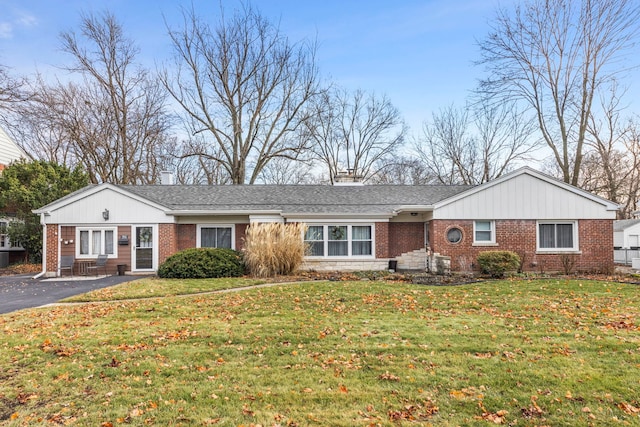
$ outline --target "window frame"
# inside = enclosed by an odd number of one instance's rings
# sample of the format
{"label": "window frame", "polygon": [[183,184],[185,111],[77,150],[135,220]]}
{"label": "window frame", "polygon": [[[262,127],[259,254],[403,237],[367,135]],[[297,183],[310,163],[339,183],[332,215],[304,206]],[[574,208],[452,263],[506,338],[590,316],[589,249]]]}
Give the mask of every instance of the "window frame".
{"label": "window frame", "polygon": [[[329,222],[325,223],[308,223],[308,227],[322,227],[322,240],[306,240],[306,231],[302,236],[304,243],[317,242],[322,242],[323,251],[323,255],[306,255],[305,258],[312,259],[338,260],[341,259],[375,259],[375,225],[372,223],[350,223]],[[329,255],[329,242],[342,242],[347,241],[347,255]],[[366,242],[370,242],[371,250],[371,254],[354,255],[353,246],[355,242],[359,243]],[[353,239],[353,227],[369,227],[370,231],[370,239]],[[331,239],[331,227],[347,227],[346,240],[339,240]]]}
{"label": "window frame", "polygon": [[[575,253],[579,252],[579,230],[578,228],[579,224],[577,220],[538,220],[536,223],[536,251],[542,253]],[[572,225],[572,247],[560,247],[555,246],[552,248],[545,248],[541,247],[541,240],[540,231],[541,225]],[[554,230],[554,245],[557,245],[557,234]]]}
{"label": "window frame", "polygon": [[[227,228],[231,230],[231,248],[229,249],[236,250],[235,233],[235,224],[230,224],[226,223],[222,224],[210,223],[205,223],[201,224],[197,224],[196,231],[196,248],[202,248],[202,229],[215,228]],[[208,246],[204,248],[209,248]]]}
{"label": "window frame", "polygon": [[8,229],[9,223],[8,221],[1,220],[3,221],[0,221],[0,249],[8,249],[12,247],[9,239],[8,234],[4,233],[2,229],[3,227]]}
{"label": "window frame", "polygon": [[[496,225],[495,220],[473,220],[473,246],[493,246],[497,245],[496,240]],[[477,232],[486,232],[488,231],[490,234],[489,240],[478,240]],[[489,223],[489,230],[478,230],[478,223]]]}
{"label": "window frame", "polygon": [[[91,259],[95,258],[99,255],[103,254],[107,255],[108,259],[114,259],[118,257],[118,231],[117,227],[76,227],[76,236],[75,255],[77,259]],[[89,253],[85,254],[81,253],[81,236],[82,232],[89,232]],[[100,245],[101,247],[99,253],[93,253],[93,237],[94,233],[100,233]],[[106,232],[112,232],[112,241],[113,253],[106,254]]]}

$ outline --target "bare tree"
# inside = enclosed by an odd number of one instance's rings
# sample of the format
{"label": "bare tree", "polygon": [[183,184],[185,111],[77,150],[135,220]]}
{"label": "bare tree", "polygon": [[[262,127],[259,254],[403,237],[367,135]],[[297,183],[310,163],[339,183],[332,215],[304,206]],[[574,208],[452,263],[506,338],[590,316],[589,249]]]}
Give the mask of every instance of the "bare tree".
{"label": "bare tree", "polygon": [[6,108],[10,105],[22,99],[21,91],[24,81],[21,79],[14,78],[10,73],[8,68],[0,63],[0,110]]}
{"label": "bare tree", "polygon": [[610,97],[601,98],[601,118],[596,118],[592,115],[588,124],[588,133],[586,143],[590,150],[585,153],[580,183],[580,187],[597,194],[621,205],[618,215],[622,218],[627,218],[637,207],[637,199],[639,195],[640,177],[640,125],[636,119],[621,123],[619,102],[620,98],[615,94],[615,87],[611,89]]}
{"label": "bare tree", "polygon": [[303,43],[291,44],[281,32],[251,7],[247,6],[227,20],[223,13],[216,27],[212,28],[208,23],[196,16],[194,11],[183,11],[185,29],[169,32],[175,52],[175,72],[164,71],[161,80],[174,99],[182,107],[192,133],[209,137],[207,146],[194,145],[191,154],[215,161],[224,167],[233,184],[255,183],[264,168],[272,159],[281,158],[296,159],[305,148],[304,141],[296,137],[296,131],[306,119],[305,106],[318,91],[315,46]]}
{"label": "bare tree", "polygon": [[536,142],[531,139],[531,123],[525,120],[517,110],[506,105],[494,106],[482,103],[476,105],[474,109],[467,108],[457,109],[453,105],[433,114],[432,121],[423,125],[423,138],[415,142],[416,153],[429,171],[440,183],[474,185],[486,182],[499,177],[510,170],[518,162],[527,159],[536,146]]}
{"label": "bare tree", "polygon": [[82,16],[79,35],[72,31],[62,32],[61,37],[63,50],[73,56],[73,63],[65,68],[72,73],[72,80],[66,84],[60,81],[50,83],[39,77],[32,85],[30,99],[20,107],[22,134],[29,149],[40,157],[70,165],[81,164],[94,183],[103,182],[134,184],[155,182],[171,160],[167,155],[169,146],[175,145],[168,133],[172,122],[166,108],[166,95],[162,87],[148,70],[135,65],[138,50],[133,42],[124,35],[123,30],[112,14],[106,12],[100,16],[88,15]]}
{"label": "bare tree", "polygon": [[422,161],[418,158],[414,158],[406,156],[401,156],[383,162],[377,169],[376,173],[370,178],[369,182],[376,184],[413,185],[421,185],[438,183],[439,182],[430,172]]}
{"label": "bare tree", "polygon": [[304,138],[312,141],[311,149],[315,155],[327,168],[331,182],[338,173],[347,170],[356,176],[361,176],[365,181],[376,173],[376,165],[380,164],[381,160],[395,153],[403,145],[406,127],[398,111],[386,96],[379,97],[360,90],[351,93],[345,90],[333,89],[320,96],[313,109],[313,120],[307,121]]}
{"label": "bare tree", "polygon": [[265,184],[292,185],[313,184],[320,183],[320,178],[316,177],[313,172],[313,164],[310,160],[303,161],[302,159],[296,160],[291,160],[284,158],[278,158],[273,160],[267,165],[263,169],[259,180]]}
{"label": "bare tree", "polygon": [[482,56],[480,63],[486,65],[490,75],[480,83],[479,93],[497,102],[519,101],[534,113],[539,132],[549,148],[565,182],[577,185],[583,160],[589,118],[592,113],[594,99],[604,86],[620,73],[625,71],[624,56],[632,48],[639,29],[640,4],[635,0],[527,0],[521,5],[517,5],[512,13],[503,9],[498,11],[492,26],[492,31],[480,45]]}

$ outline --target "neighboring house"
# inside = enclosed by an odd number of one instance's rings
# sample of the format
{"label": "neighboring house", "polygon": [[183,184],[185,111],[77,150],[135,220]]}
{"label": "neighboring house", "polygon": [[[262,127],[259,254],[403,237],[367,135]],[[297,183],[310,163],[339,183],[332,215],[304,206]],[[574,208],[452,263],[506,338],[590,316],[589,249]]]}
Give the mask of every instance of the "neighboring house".
{"label": "neighboring house", "polygon": [[24,152],[9,136],[1,127],[0,129],[0,171],[1,171],[12,162],[27,157]]}
{"label": "neighboring house", "polygon": [[385,270],[393,262],[401,269],[424,269],[432,252],[451,257],[451,270],[456,271],[477,270],[476,255],[485,250],[514,250],[524,257],[523,269],[538,271],[561,271],[567,259],[571,259],[578,271],[610,271],[613,267],[613,225],[618,205],[526,167],[476,187],[433,185],[420,186],[318,185],[283,186],[270,185],[210,186],[158,185],[131,186],[103,184],[86,187],[33,212],[41,215],[45,230],[43,273],[52,277],[58,273],[60,255],[73,255],[77,260],[93,259],[103,252],[109,255],[108,267],[113,272],[117,265],[126,264],[128,272],[139,273],[154,272],[168,256],[183,249],[195,247],[227,247],[241,251],[247,227],[258,222],[303,222],[309,227],[304,238],[311,248],[303,268],[319,270]]}
{"label": "neighboring house", "polygon": [[[9,253],[6,259],[7,263],[15,262],[21,259],[24,255],[24,249],[21,247],[12,246],[7,235],[1,231],[13,220],[12,216],[13,212],[4,212],[0,211],[0,253]],[[1,127],[0,130],[0,172],[12,162],[26,157],[24,152],[9,136]],[[0,255],[0,259],[5,260],[5,256]]]}
{"label": "neighboring house", "polygon": [[631,264],[632,258],[640,257],[640,218],[635,218],[633,219],[619,220],[615,221],[613,226],[614,242],[614,259],[616,263]]}

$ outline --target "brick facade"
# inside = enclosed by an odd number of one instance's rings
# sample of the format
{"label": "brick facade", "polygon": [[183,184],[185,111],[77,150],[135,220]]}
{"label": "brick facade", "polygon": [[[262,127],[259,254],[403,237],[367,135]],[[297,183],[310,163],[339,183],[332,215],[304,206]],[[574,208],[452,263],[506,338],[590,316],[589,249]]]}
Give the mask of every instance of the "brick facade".
{"label": "brick facade", "polygon": [[178,245],[177,228],[177,224],[158,224],[158,263],[161,264],[171,255],[177,252]]}
{"label": "brick facade", "polygon": [[[523,270],[543,272],[563,271],[563,262],[572,262],[574,271],[596,271],[605,272],[613,270],[613,222],[609,220],[579,220],[578,225],[579,253],[559,254],[547,254],[536,251],[536,220],[495,220],[496,245],[473,246],[473,220],[433,220],[428,223],[430,248],[435,252],[451,257],[451,271],[478,271],[476,257],[480,252],[488,250],[510,250],[516,252],[524,259]],[[376,269],[386,269],[387,261],[424,248],[424,222],[395,223],[391,222],[377,222],[375,226],[375,260],[359,262],[358,266]],[[181,250],[196,247],[196,224],[158,224],[158,260],[160,264],[170,255]],[[46,267],[48,275],[57,274],[59,255],[76,255],[76,228],[72,226],[59,227],[50,223],[47,227]],[[117,264],[127,264],[127,270],[131,270],[131,249],[135,244],[131,226],[118,226],[118,236],[129,235],[129,245],[117,245],[118,259],[109,259],[107,266],[109,272],[115,272]],[[242,250],[248,224],[235,224],[236,250]],[[447,231],[453,227],[461,228],[463,236],[461,243],[453,244],[446,240]],[[316,261],[306,266],[315,269],[342,268],[327,261]]]}
{"label": "brick facade", "polygon": [[425,247],[424,232],[425,223],[419,222],[408,222],[404,223],[389,223],[389,257],[393,258],[405,253],[408,253]]}
{"label": "brick facade", "polygon": [[177,244],[177,251],[183,250],[196,247],[196,224],[176,224]]}
{"label": "brick facade", "polygon": [[[569,262],[573,264],[573,271],[596,272],[607,272],[613,270],[613,222],[609,220],[578,220],[579,253],[543,253],[537,251],[536,234],[537,220],[495,220],[496,245],[473,246],[473,221],[465,220],[434,220],[429,223],[430,244],[433,251],[451,257],[451,267],[453,271],[470,271],[479,269],[476,259],[478,253],[489,250],[509,250],[517,253],[523,260],[523,271],[529,271],[548,272],[565,270],[563,263]],[[462,242],[453,244],[446,239],[447,232],[451,227],[456,227],[463,231]]]}

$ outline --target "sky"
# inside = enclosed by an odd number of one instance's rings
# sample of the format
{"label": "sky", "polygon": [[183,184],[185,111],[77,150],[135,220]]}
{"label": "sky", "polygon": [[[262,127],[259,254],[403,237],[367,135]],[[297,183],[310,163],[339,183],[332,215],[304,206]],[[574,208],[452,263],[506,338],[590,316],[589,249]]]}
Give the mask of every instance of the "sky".
{"label": "sky", "polygon": [[[451,105],[462,106],[483,71],[481,66],[473,65],[479,58],[478,42],[486,36],[497,6],[510,6],[515,0],[413,0],[254,0],[251,4],[273,23],[279,24],[280,29],[291,41],[314,40],[318,42],[317,61],[323,77],[349,90],[360,89],[378,95],[386,95],[398,109],[410,127],[410,134],[418,135],[424,121],[430,119],[433,112]],[[31,75],[37,71],[47,76],[65,74],[59,67],[70,62],[70,56],[60,51],[60,32],[78,29],[82,13],[98,13],[108,10],[116,16],[127,34],[140,47],[140,60],[153,67],[165,60],[172,50],[167,34],[167,25],[174,29],[181,27],[182,15],[181,8],[193,5],[200,16],[211,17],[210,22],[215,22],[220,15],[220,4],[229,11],[241,4],[236,0],[0,0],[0,64],[9,67],[12,74]]]}

